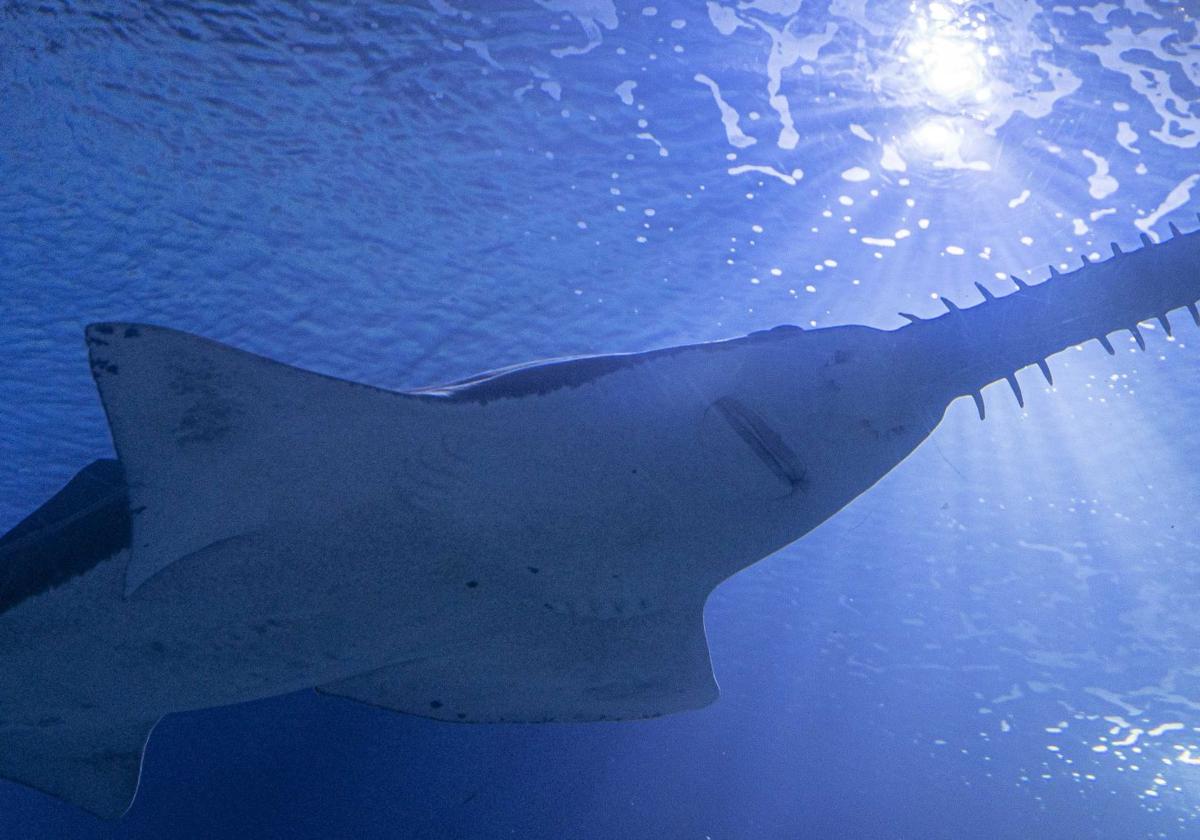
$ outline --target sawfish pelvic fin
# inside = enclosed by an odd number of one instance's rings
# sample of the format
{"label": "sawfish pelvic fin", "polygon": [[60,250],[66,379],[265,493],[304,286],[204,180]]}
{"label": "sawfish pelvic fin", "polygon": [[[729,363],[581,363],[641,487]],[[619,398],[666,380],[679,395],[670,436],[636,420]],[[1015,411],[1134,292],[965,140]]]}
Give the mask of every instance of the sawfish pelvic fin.
{"label": "sawfish pelvic fin", "polygon": [[1169,338],[1173,334],[1168,312],[1184,308],[1200,327],[1200,229],[1185,234],[1171,222],[1171,237],[1157,244],[1145,233],[1141,234],[1142,248],[1125,252],[1115,241],[1111,246],[1113,256],[1104,262],[1082,257],[1080,268],[1067,272],[1050,265],[1048,280],[1033,285],[1013,275],[1017,291],[1000,297],[980,283],[974,283],[984,300],[973,306],[960,306],[942,296],[946,312],[928,319],[901,312],[910,323],[900,330],[921,332],[920,341],[934,355],[928,368],[934,372],[935,386],[949,397],[972,396],[981,419],[986,416],[982,390],[995,381],[1006,380],[1022,408],[1025,400],[1015,372],[1036,364],[1048,383],[1053,384],[1047,357],[1094,339],[1111,355],[1117,352],[1108,336],[1114,332],[1126,332],[1142,351],[1147,344],[1138,324],[1156,321]]}

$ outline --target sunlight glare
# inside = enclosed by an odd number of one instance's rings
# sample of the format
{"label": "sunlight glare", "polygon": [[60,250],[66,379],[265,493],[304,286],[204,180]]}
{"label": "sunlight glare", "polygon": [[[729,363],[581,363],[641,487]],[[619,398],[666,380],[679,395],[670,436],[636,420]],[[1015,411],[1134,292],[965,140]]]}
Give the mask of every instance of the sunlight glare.
{"label": "sunlight glare", "polygon": [[982,19],[965,13],[956,3],[933,2],[914,20],[914,36],[905,49],[916,82],[940,99],[956,103],[967,98],[983,103],[991,94],[987,84],[987,62],[995,45],[990,44],[991,30]]}
{"label": "sunlight glare", "polygon": [[912,132],[911,137],[914,143],[927,155],[943,157],[952,153],[961,145],[961,136],[946,120],[935,118],[927,120],[921,124]]}
{"label": "sunlight glare", "polygon": [[966,39],[937,36],[926,42],[921,71],[925,85],[933,92],[948,99],[957,99],[976,92],[983,83],[982,56],[976,44]]}

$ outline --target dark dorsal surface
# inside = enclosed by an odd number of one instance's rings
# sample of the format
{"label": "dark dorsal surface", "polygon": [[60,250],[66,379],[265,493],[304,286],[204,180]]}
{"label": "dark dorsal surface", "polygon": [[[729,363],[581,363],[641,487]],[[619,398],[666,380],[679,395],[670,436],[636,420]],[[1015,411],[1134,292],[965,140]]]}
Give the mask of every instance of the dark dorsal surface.
{"label": "dark dorsal surface", "polygon": [[537,361],[485,372],[465,379],[442,385],[408,391],[412,395],[459,401],[485,403],[492,400],[541,395],[564,388],[578,387],[603,376],[659,358],[697,349],[708,352],[720,352],[736,348],[744,344],[785,339],[803,330],[795,325],[781,325],[770,329],[755,332],[737,338],[631,353],[572,357]]}
{"label": "dark dorsal surface", "polygon": [[131,529],[127,487],[120,461],[102,458],[82,469],[55,495],[0,538],[0,613],[28,598],[46,591],[84,573],[129,545]]}

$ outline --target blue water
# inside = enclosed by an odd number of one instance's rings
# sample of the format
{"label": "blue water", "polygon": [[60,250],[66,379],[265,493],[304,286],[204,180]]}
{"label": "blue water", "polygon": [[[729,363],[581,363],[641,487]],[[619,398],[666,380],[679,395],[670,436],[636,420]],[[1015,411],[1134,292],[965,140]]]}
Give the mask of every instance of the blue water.
{"label": "blue water", "polygon": [[[112,447],[84,356],[82,325],[105,318],[169,324],[324,373],[401,389],[539,357],[632,350],[724,337],[779,324],[899,326],[898,310],[937,314],[936,295],[976,302],[975,280],[1007,293],[1010,273],[1032,281],[1146,232],[1163,237],[1169,220],[1190,231],[1200,202],[1200,5],[1144,0],[1104,3],[806,0],[612,5],[611,0],[520,2],[75,4],[49,1],[0,7],[0,532]],[[935,436],[879,485],[805,539],[721,585],[709,601],[705,622],[722,698],[705,710],[647,722],[574,726],[460,726],[407,717],[312,693],[164,718],[150,741],[137,802],[124,821],[108,824],[28,789],[0,782],[0,835],[27,838],[957,838],[1123,838],[1193,836],[1200,823],[1200,588],[1200,486],[1196,331],[1179,322],[1174,340],[1147,326],[1148,353],[1121,339],[1114,359],[1093,343],[1054,358],[1055,387],[1024,371],[1025,410],[996,385],[981,425],[970,402],[954,404]]]}

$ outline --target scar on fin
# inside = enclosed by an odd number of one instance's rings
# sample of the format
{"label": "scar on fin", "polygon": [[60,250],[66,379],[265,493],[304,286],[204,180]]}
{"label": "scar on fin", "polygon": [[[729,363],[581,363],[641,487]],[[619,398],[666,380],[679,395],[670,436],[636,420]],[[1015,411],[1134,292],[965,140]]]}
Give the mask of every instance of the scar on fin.
{"label": "scar on fin", "polygon": [[746,443],[754,453],[772,472],[780,481],[789,486],[792,492],[803,486],[806,471],[796,454],[776,431],[758,414],[735,398],[727,396],[718,399],[713,404],[728,424]]}

